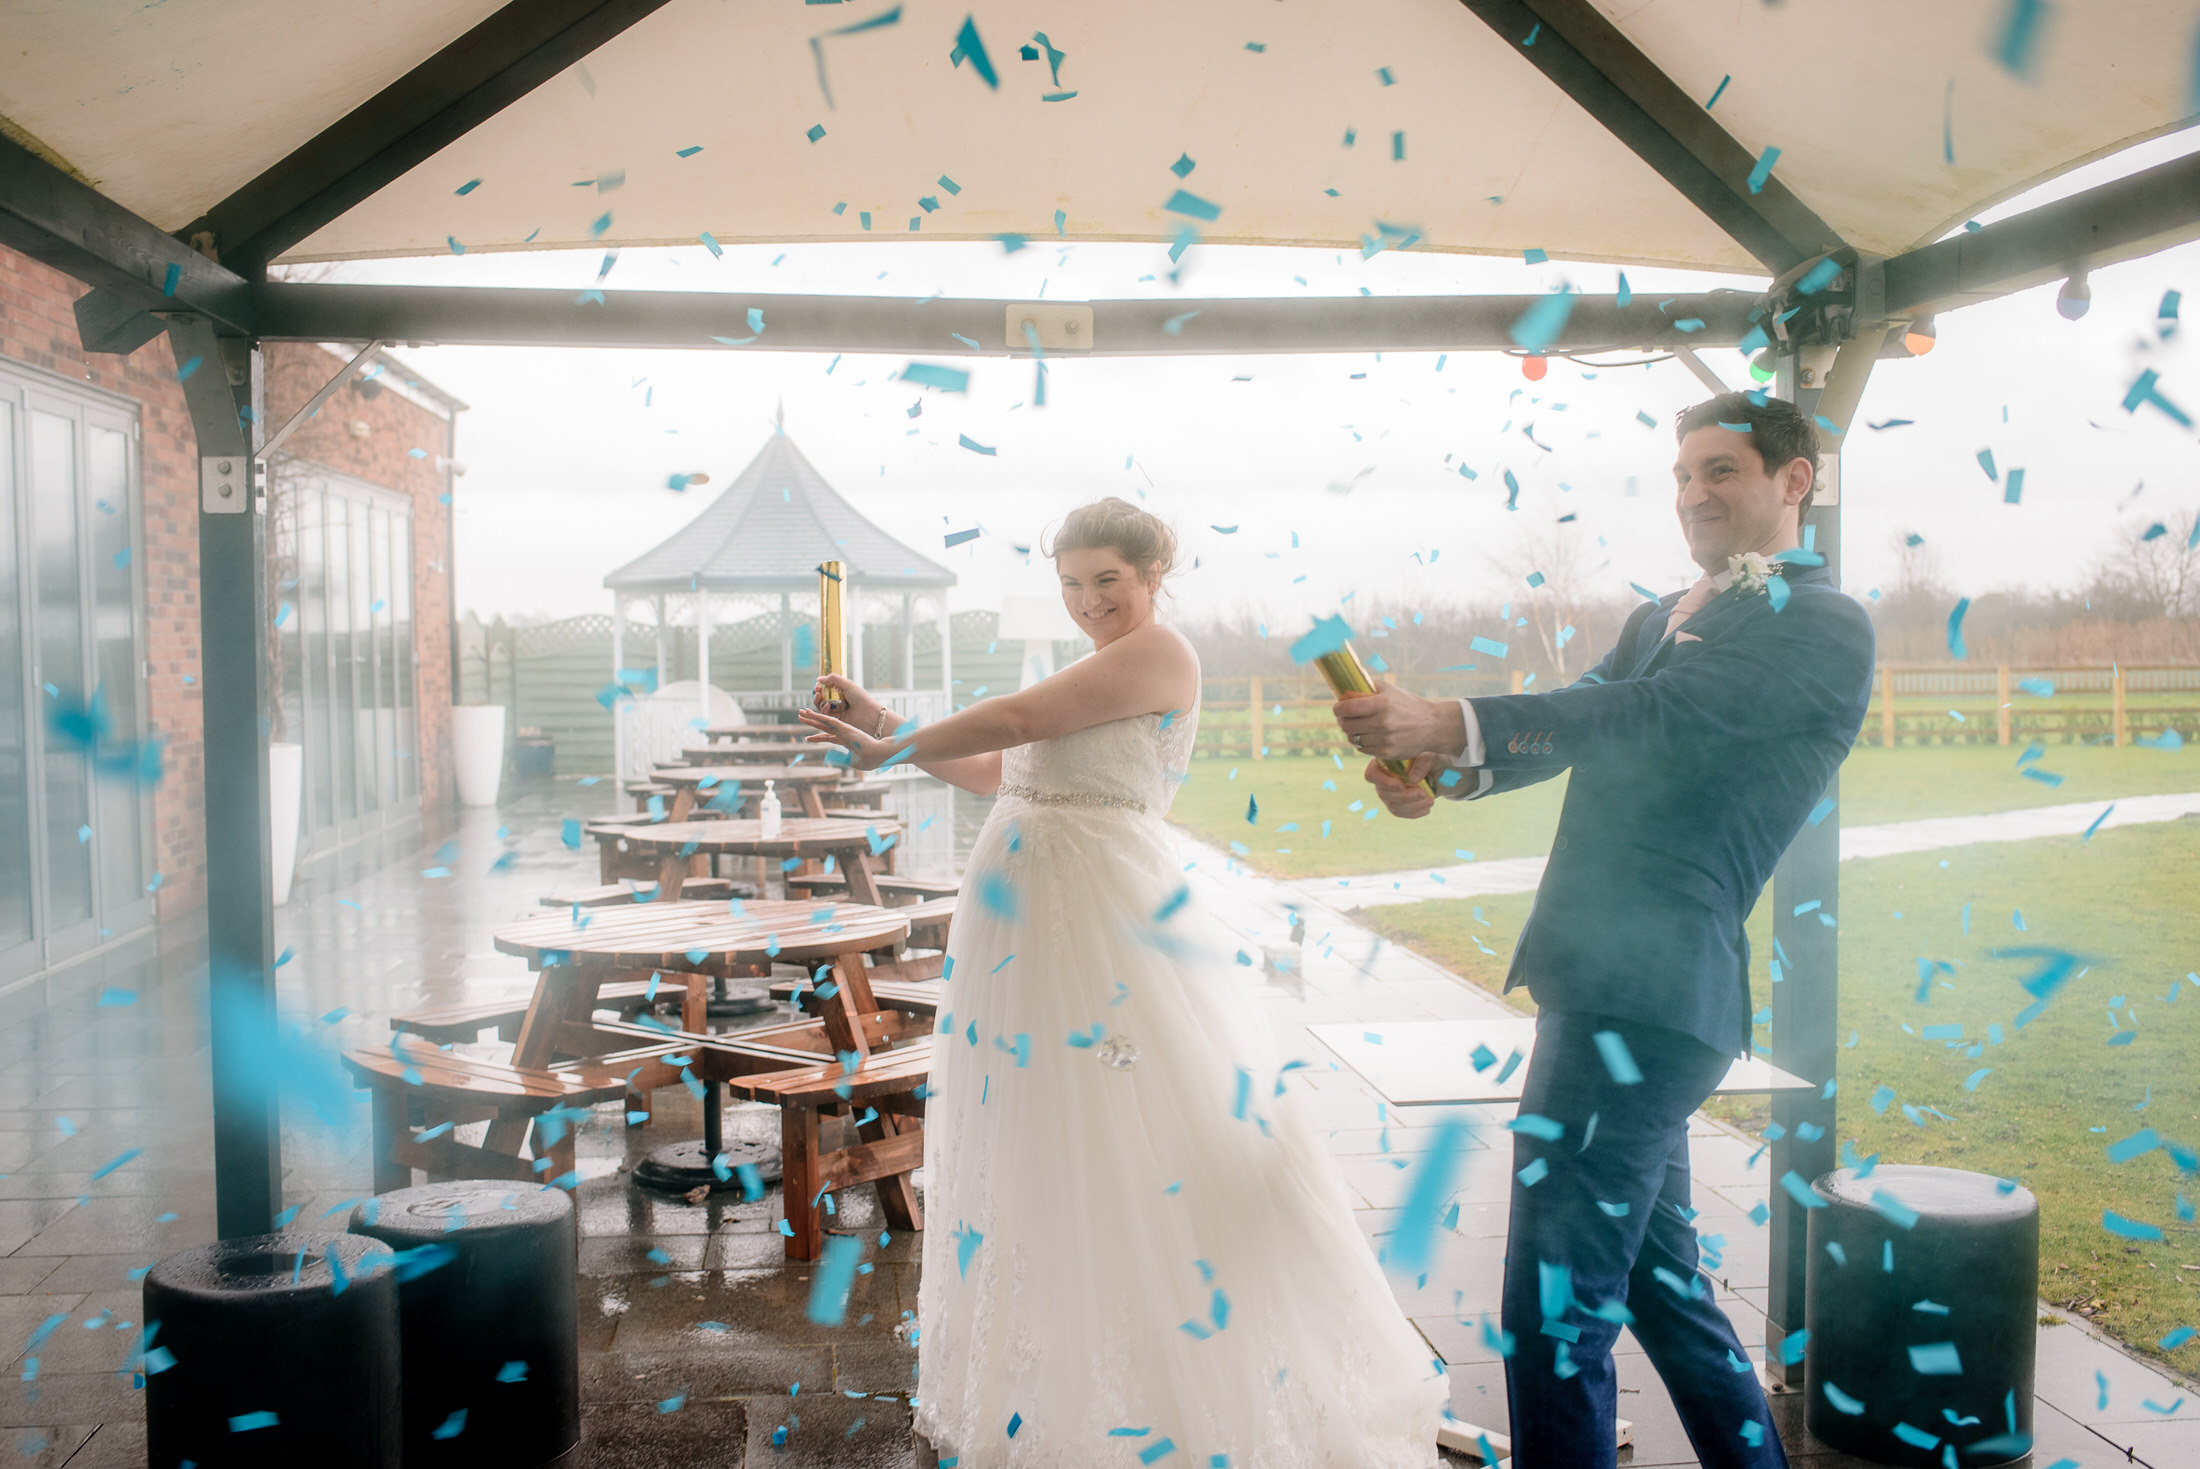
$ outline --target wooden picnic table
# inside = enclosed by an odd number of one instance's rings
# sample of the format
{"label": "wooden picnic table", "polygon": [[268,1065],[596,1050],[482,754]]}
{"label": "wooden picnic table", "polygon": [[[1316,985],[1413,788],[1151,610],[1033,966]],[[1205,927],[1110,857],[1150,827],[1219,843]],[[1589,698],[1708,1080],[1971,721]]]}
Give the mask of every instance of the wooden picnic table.
{"label": "wooden picnic table", "polygon": [[[537,971],[607,969],[618,971],[670,970],[728,977],[768,973],[771,963],[811,963],[888,948],[906,937],[910,926],[898,910],[867,904],[810,899],[745,902],[737,915],[726,903],[665,900],[588,912],[579,924],[570,911],[546,911],[495,930],[494,946],[498,952],[521,956]],[[702,830],[745,823],[697,823]]]}
{"label": "wooden picnic table", "polygon": [[806,754],[819,759],[829,746],[810,744],[805,736],[772,741],[746,741],[734,744],[720,743],[684,746],[681,753],[683,763],[690,766],[788,764],[798,755]]}
{"label": "wooden picnic table", "polygon": [[708,741],[736,741],[750,739],[783,739],[791,735],[807,737],[808,728],[795,721],[780,723],[759,724],[751,723],[704,725],[702,732]]}
{"label": "wooden picnic table", "polygon": [[719,788],[732,786],[747,794],[761,793],[767,780],[794,794],[803,815],[816,818],[824,813],[815,787],[840,783],[845,777],[845,771],[819,761],[797,765],[692,765],[656,767],[652,773],[653,782],[674,787],[676,793],[667,810],[667,822],[684,823],[698,802],[709,798],[698,793],[706,788],[714,794]]}
{"label": "wooden picnic table", "polygon": [[659,854],[659,902],[678,899],[694,858],[722,856],[832,860],[848,880],[848,896],[857,903],[883,907],[875,877],[888,869],[884,853],[901,838],[901,823],[860,814],[852,816],[784,817],[778,837],[765,839],[759,819],[736,819],[595,827],[598,840],[608,845],[623,841],[629,850]]}
{"label": "wooden picnic table", "polygon": [[[636,1027],[600,1026],[587,1013],[603,980],[628,972],[668,970],[708,975],[769,975],[774,962],[806,965],[821,975],[811,1000],[818,1018],[721,1037],[673,1032],[703,1090],[704,1135],[700,1143],[655,1150],[651,1160],[669,1175],[684,1171],[707,1181],[709,1162],[723,1154],[723,1087],[777,1097],[765,1079],[781,1073],[806,1090],[781,1100],[785,1212],[793,1232],[786,1245],[790,1259],[818,1258],[823,1228],[819,1195],[845,1183],[874,1182],[892,1229],[920,1230],[923,1217],[910,1175],[921,1162],[921,1093],[928,1060],[929,1021],[897,1009],[882,1009],[870,989],[871,954],[890,952],[909,934],[908,920],[889,908],[811,900],[746,902],[737,914],[721,903],[662,902],[594,912],[581,924],[571,914],[542,914],[497,929],[496,950],[523,957],[538,974],[536,994],[512,1064],[529,1065],[523,1054],[538,1023],[567,1052],[595,1036],[632,1046]],[[818,1097],[820,1077],[854,1076],[881,1050],[893,1059],[862,1084],[880,1095],[856,1128],[858,1145],[836,1152],[822,1148],[817,1135],[817,1112],[836,1103],[829,1080]],[[887,960],[878,966],[884,977],[899,971]]]}

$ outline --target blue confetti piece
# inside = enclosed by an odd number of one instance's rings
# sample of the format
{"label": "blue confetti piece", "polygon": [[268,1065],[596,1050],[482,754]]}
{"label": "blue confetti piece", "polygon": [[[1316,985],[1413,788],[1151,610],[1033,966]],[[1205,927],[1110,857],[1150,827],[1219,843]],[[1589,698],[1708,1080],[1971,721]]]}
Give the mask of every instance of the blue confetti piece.
{"label": "blue confetti piece", "polygon": [[463,1433],[467,1418],[467,1409],[461,1408],[452,1411],[443,1423],[431,1431],[431,1438],[440,1441],[454,1439]]}
{"label": "blue confetti piece", "polygon": [[862,1239],[851,1235],[831,1235],[826,1238],[823,1257],[814,1273],[807,1311],[808,1319],[814,1323],[829,1326],[839,1326],[845,1323],[847,1303],[863,1248]]}
{"label": "blue confetti piece", "polygon": [[1470,648],[1477,653],[1500,658],[1506,657],[1508,652],[1508,644],[1477,635],[1470,638]]}
{"label": "blue confetti piece", "polygon": [[1827,1201],[1816,1193],[1797,1171],[1789,1169],[1779,1181],[1781,1186],[1798,1204],[1807,1209],[1821,1209],[1827,1207]]}
{"label": "blue confetti piece", "polygon": [[1352,637],[1353,631],[1341,616],[1332,615],[1318,620],[1310,631],[1291,645],[1290,654],[1295,664],[1304,664],[1322,656],[1343,649]]}
{"label": "blue confetti piece", "polygon": [[582,824],[577,818],[565,818],[562,823],[561,839],[564,846],[572,850],[577,850],[581,847]]}
{"label": "blue confetti piece", "polygon": [[1763,150],[1747,178],[1748,190],[1753,194],[1761,193],[1764,186],[1769,179],[1781,152],[1778,147],[1768,146]]}
{"label": "blue confetti piece", "polygon": [[2026,80],[2033,79],[2049,9],[2046,0],[2008,0],[1989,53],[2010,73]]}
{"label": "blue confetti piece", "polygon": [[2161,1241],[2164,1237],[2163,1231],[2157,1226],[2127,1218],[2112,1210],[2103,1210],[2102,1227],[2108,1232],[2123,1238],[2144,1242]]}
{"label": "blue confetti piece", "polygon": [[957,34],[955,47],[950,54],[951,63],[959,68],[964,58],[969,60],[975,73],[992,89],[997,91],[999,86],[998,76],[987,54],[972,17],[967,16]]}
{"label": "blue confetti piece", "polygon": [[495,1381],[506,1384],[526,1382],[528,1373],[528,1364],[523,1360],[513,1360],[505,1363],[496,1373]]}
{"label": "blue confetti piece", "polygon": [[1968,655],[1962,634],[1962,624],[1970,605],[1970,599],[1966,597],[1959,600],[1947,619],[1946,642],[1950,655],[1957,660],[1967,660]]}
{"label": "blue confetti piece", "polygon": [[1643,1074],[1632,1056],[1623,1036],[1615,1031],[1606,1030],[1595,1033],[1593,1039],[1603,1061],[1614,1082],[1624,1086],[1638,1085],[1643,1079]]}
{"label": "blue confetti piece", "polygon": [[2089,841],[2095,833],[2102,825],[2115,808],[2116,803],[2111,802],[2089,825],[2083,834],[2082,840]]}
{"label": "blue confetti piece", "polygon": [[1574,293],[1568,289],[1537,299],[1510,327],[1510,336],[1517,345],[1531,352],[1540,352],[1556,340],[1565,328],[1574,307]]}
{"label": "blue confetti piece", "polygon": [[1865,1412],[1865,1403],[1848,1395],[1828,1380],[1822,1385],[1824,1394],[1828,1402],[1838,1411],[1847,1416],[1858,1416]]}
{"label": "blue confetti piece", "polygon": [[965,435],[958,435],[960,446],[975,453],[985,456],[997,456],[997,449],[980,444]]}
{"label": "blue confetti piece", "polygon": [[1466,1124],[1455,1117],[1440,1122],[1412,1175],[1396,1229],[1385,1262],[1395,1275],[1419,1275],[1431,1264],[1444,1206],[1456,1188],[1455,1180],[1463,1164],[1463,1151],[1470,1135]]}
{"label": "blue confetti piece", "polygon": [[1505,1124],[1506,1130],[1517,1132],[1546,1141],[1555,1142],[1563,1139],[1565,1132],[1564,1125],[1556,1120],[1537,1114],[1523,1113]]}
{"label": "blue confetti piece", "polygon": [[279,1421],[277,1414],[271,1411],[257,1411],[229,1417],[229,1428],[233,1433],[253,1431],[278,1425]]}

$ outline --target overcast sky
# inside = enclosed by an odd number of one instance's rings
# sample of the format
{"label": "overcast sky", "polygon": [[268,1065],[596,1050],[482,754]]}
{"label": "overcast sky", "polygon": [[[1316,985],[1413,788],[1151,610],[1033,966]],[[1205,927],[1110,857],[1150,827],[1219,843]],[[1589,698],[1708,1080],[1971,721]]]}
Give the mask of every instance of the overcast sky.
{"label": "overcast sky", "polygon": [[[1280,627],[1332,609],[1344,592],[1387,593],[1415,606],[1503,597],[1519,587],[1490,563],[1570,512],[1604,584],[1678,588],[1692,575],[1670,511],[1671,415],[1705,393],[1679,362],[1597,370],[1555,358],[1540,385],[1494,352],[1052,360],[1046,406],[1033,407],[1030,361],[943,358],[973,371],[967,395],[946,395],[888,380],[909,358],[761,352],[422,348],[407,360],[472,406],[460,420],[457,553],[461,605],[487,615],[559,616],[609,610],[604,574],[674,533],[728,485],[761,445],[783,400],[788,432],[833,485],[875,522],[959,575],[955,607],[996,607],[1003,592],[1050,591],[1047,564],[1015,552],[1071,507],[1110,492],[1137,498],[1172,521],[1200,566],[1175,586],[1187,611],[1253,606]],[[1843,461],[1847,587],[1860,594],[1891,572],[1890,540],[1909,530],[1928,538],[1957,592],[2072,585],[2130,524],[2200,507],[2200,445],[2155,408],[2125,413],[2121,401],[2142,367],[2154,366],[2170,399],[2200,412],[2200,377],[2188,335],[2158,341],[2154,321],[2166,290],[2200,288],[2200,244],[2097,272],[2089,316],[2062,321],[2052,285],[1941,317],[1938,348],[1925,359],[1879,363],[1857,419],[1913,425],[1853,432]],[[1614,289],[1612,266],[1446,255],[1195,246],[1175,287],[1161,245],[1035,245],[1011,255],[991,244],[912,242],[623,252],[601,287],[1071,299],[1142,296],[1376,294]],[[600,251],[347,264],[337,279],[586,288],[597,284]],[[2190,131],[2146,145],[1981,216],[1985,221],[2195,147]],[[1760,285],[1756,280],[1633,269],[1638,293]],[[1979,465],[1978,451],[2026,472],[2021,504],[2010,506]],[[1706,356],[1730,384],[1749,385],[1741,355],[1723,348]],[[675,493],[667,476],[697,470],[714,483]],[[979,525],[988,533],[948,552],[942,534]],[[1517,510],[1506,510],[1506,468],[1523,484]],[[961,434],[999,450],[988,458],[959,447]]]}

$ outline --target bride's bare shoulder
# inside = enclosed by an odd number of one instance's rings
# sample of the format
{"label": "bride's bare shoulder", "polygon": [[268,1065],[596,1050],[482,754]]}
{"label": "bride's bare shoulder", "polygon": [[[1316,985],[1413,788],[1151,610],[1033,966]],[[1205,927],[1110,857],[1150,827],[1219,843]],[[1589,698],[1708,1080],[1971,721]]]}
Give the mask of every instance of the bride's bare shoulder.
{"label": "bride's bare shoulder", "polygon": [[1196,677],[1200,667],[1198,654],[1187,638],[1175,628],[1155,622],[1123,639],[1125,650],[1143,659],[1152,659],[1187,669]]}

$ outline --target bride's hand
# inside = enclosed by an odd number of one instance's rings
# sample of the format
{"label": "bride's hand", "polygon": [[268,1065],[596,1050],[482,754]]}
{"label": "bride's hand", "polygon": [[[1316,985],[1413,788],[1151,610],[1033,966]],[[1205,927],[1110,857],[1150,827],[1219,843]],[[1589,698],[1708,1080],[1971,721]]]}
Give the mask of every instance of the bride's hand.
{"label": "bride's hand", "polygon": [[818,676],[813,687],[813,708],[820,696],[832,695],[846,702],[846,720],[860,729],[869,730],[877,728],[883,706],[873,695],[852,680],[840,674],[829,673]]}
{"label": "bride's hand", "polygon": [[885,763],[899,748],[895,742],[873,738],[849,722],[812,710],[798,710],[799,719],[816,732],[809,737],[809,743],[834,743],[849,752],[852,768],[861,771],[875,770]]}

